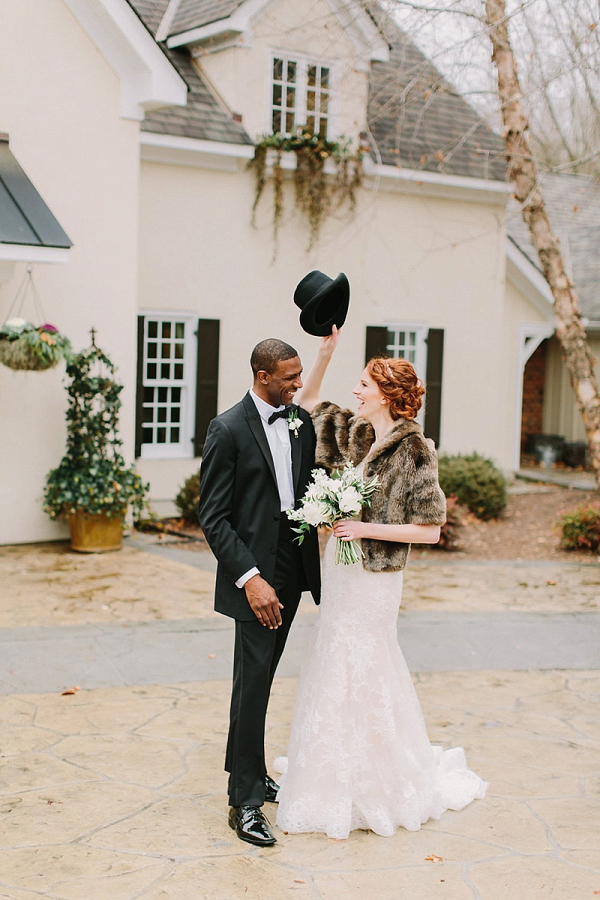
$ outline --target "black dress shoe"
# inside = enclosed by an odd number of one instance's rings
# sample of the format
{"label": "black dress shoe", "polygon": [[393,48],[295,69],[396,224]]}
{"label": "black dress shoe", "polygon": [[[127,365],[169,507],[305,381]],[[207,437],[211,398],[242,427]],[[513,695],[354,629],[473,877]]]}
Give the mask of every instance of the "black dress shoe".
{"label": "black dress shoe", "polygon": [[269,846],[276,843],[270,824],[260,807],[254,806],[242,806],[240,807],[231,807],[229,811],[229,826],[236,831],[237,836],[242,840],[258,846]]}
{"label": "black dress shoe", "polygon": [[280,787],[270,776],[266,775],[265,778],[265,801],[268,802],[274,803],[278,802],[278,794]]}

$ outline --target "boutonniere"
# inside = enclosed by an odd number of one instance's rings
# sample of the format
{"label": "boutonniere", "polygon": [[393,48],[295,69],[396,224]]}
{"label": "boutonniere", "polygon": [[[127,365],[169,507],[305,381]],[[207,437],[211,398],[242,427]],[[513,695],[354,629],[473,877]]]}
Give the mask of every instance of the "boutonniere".
{"label": "boutonniere", "polygon": [[288,427],[290,431],[294,433],[295,438],[298,438],[298,430],[303,424],[302,420],[299,417],[298,411],[295,407],[295,409],[291,410],[288,416]]}

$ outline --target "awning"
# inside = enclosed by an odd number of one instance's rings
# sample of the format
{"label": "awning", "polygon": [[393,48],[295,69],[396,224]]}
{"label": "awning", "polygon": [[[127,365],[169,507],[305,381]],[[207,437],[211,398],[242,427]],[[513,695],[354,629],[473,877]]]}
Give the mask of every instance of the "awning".
{"label": "awning", "polygon": [[39,261],[60,261],[66,259],[68,249],[72,246],[72,242],[21,167],[9,149],[8,136],[0,133],[0,260]]}

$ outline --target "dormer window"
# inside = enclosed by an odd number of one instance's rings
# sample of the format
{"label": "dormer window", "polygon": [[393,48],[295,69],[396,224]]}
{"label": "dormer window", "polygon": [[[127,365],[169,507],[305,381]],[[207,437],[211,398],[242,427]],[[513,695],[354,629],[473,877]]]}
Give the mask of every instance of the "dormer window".
{"label": "dormer window", "polygon": [[272,66],[272,82],[271,129],[273,133],[283,133],[290,134],[300,127],[306,127],[309,132],[327,138],[330,124],[330,114],[331,68],[314,61],[299,58],[293,59],[283,56],[274,56]]}

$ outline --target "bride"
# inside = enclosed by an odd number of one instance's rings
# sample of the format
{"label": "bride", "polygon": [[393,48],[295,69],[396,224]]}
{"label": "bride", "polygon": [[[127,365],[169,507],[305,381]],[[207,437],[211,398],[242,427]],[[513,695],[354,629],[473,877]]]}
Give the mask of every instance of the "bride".
{"label": "bride", "polygon": [[[358,414],[319,399],[321,382],[339,339],[335,326],[331,335],[322,339],[316,361],[306,379],[299,405],[312,414],[317,437],[317,464],[332,470],[348,461],[358,466],[366,479],[378,474],[380,487],[372,496],[372,506],[363,510],[362,519],[337,522],[325,553],[321,610],[312,645],[302,667],[287,759],[277,759],[274,766],[284,773],[276,822],[284,832],[323,832],[332,838],[345,839],[353,829],[368,829],[387,837],[400,826],[415,831],[429,819],[438,819],[446,809],[460,810],[474,799],[484,797],[488,785],[468,769],[462,748],[445,751],[430,744],[418,699],[397,640],[397,617],[402,591],[402,573],[411,543],[437,543],[445,516],[445,498],[438,484],[436,452],[414,420],[421,406],[424,390],[411,364],[403,359],[374,359],[369,362],[353,392],[358,402]],[[334,538],[360,540],[365,560],[351,565],[334,564]]]}

